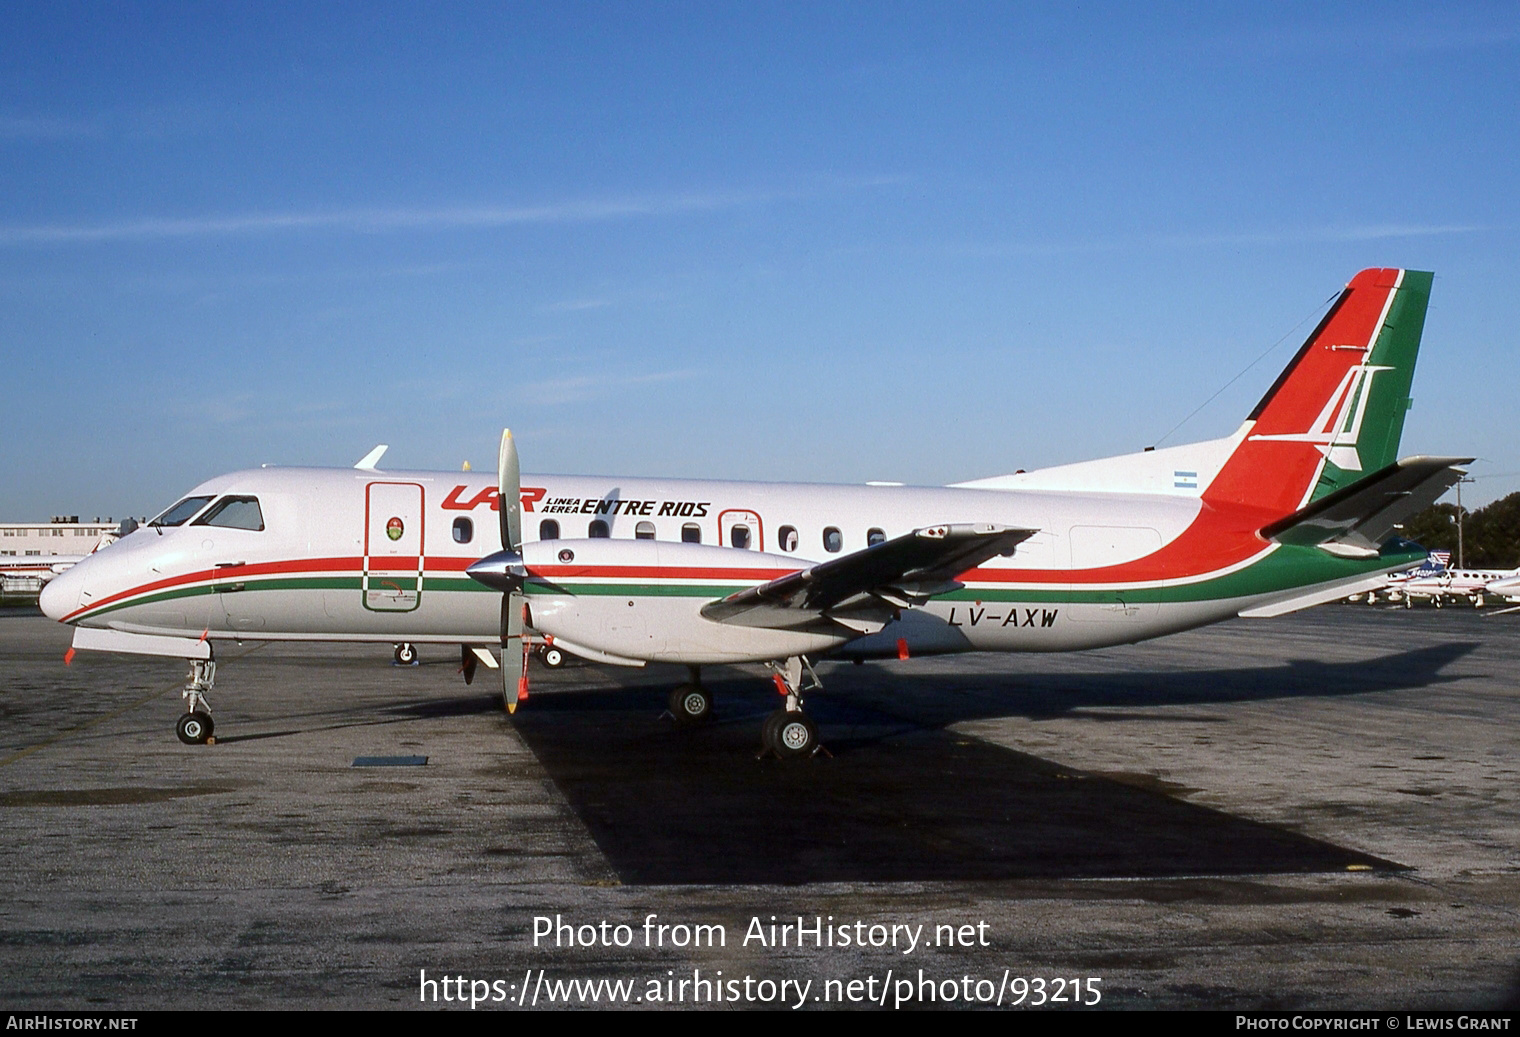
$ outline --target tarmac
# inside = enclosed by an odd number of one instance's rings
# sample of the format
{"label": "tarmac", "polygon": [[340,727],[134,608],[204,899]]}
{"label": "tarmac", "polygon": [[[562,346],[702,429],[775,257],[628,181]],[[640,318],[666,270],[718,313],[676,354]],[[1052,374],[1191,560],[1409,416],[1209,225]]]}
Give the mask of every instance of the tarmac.
{"label": "tarmac", "polygon": [[[1334,605],[1275,620],[1237,621],[1136,646],[1062,655],[977,655],[818,667],[826,688],[807,700],[830,754],[793,762],[757,758],[760,721],[778,702],[761,668],[714,668],[703,675],[716,700],[713,723],[680,729],[662,711],[684,669],[535,668],[530,700],[508,717],[494,671],[464,685],[455,648],[421,646],[421,666],[393,666],[388,646],[257,644],[219,647],[214,746],[182,746],[173,733],[186,666],[175,660],[82,653],[63,665],[71,633],[30,608],[0,608],[0,1001],[3,1009],[436,1008],[473,1011],[599,1005],[793,1008],[993,1005],[1087,1010],[1096,992],[1099,1008],[1379,1009],[1520,1007],[1520,614]],[[367,756],[396,766],[353,766]]]}

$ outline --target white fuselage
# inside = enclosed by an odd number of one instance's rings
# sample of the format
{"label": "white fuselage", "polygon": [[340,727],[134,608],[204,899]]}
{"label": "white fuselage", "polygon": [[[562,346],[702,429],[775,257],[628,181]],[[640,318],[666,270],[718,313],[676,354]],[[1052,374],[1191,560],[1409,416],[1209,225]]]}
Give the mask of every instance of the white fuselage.
{"label": "white fuselage", "polygon": [[[1137,641],[1219,620],[1299,592],[1301,582],[1254,575],[1280,546],[1259,540],[1207,564],[1157,569],[1153,562],[1194,525],[1203,506],[1197,496],[525,475],[522,482],[524,558],[550,575],[528,588],[532,627],[598,659],[700,663],[768,659],[840,647],[855,655],[968,651],[1061,651]],[[500,548],[492,479],[468,473],[266,468],[220,476],[197,487],[193,495],[249,494],[262,507],[263,530],[196,525],[139,529],[54,582],[42,601],[47,613],[80,625],[140,634],[243,639],[496,643],[502,598],[464,575],[465,566]],[[776,631],[715,623],[699,615],[701,606],[727,594],[927,524],[993,522],[1040,530],[1008,558],[998,557],[962,577],[963,590],[936,598],[859,639],[816,630]],[[1327,580],[1364,578],[1361,568],[1313,553]],[[555,553],[567,549],[578,555],[575,566],[556,568]]]}
{"label": "white fuselage", "polygon": [[1488,593],[1506,597],[1517,592],[1493,588],[1494,583],[1500,584],[1517,576],[1517,570],[1501,570],[1495,569],[1481,570],[1449,569],[1441,573],[1419,577],[1405,581],[1399,587],[1402,594],[1414,599],[1468,598],[1478,600]]}

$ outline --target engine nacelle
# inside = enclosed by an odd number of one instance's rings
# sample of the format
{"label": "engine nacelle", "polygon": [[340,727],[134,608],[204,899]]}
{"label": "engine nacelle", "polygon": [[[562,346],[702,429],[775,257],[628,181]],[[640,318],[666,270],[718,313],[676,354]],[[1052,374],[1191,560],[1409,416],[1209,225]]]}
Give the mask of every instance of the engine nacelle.
{"label": "engine nacelle", "polygon": [[529,577],[524,587],[534,628],[566,642],[627,659],[702,664],[774,660],[831,649],[850,639],[852,633],[822,621],[816,630],[776,630],[716,622],[701,616],[700,609],[709,602],[811,565],[807,560],[719,546],[640,540],[585,539],[540,541],[524,544],[521,553]]}

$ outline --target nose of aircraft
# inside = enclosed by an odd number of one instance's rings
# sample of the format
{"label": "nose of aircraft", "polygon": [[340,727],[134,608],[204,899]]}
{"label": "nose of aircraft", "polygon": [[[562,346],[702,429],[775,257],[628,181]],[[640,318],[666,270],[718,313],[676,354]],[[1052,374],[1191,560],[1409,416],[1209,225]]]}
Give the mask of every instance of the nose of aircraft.
{"label": "nose of aircraft", "polygon": [[43,611],[50,619],[59,620],[77,607],[82,587],[82,578],[78,575],[76,566],[50,580],[42,589],[38,603]]}

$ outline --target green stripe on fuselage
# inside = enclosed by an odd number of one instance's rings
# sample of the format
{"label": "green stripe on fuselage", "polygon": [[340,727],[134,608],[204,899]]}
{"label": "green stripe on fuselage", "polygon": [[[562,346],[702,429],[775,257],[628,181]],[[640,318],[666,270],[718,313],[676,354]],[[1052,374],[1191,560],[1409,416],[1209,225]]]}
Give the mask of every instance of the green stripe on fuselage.
{"label": "green stripe on fuselage", "polygon": [[[1238,571],[1186,584],[1092,589],[1066,584],[1023,586],[972,585],[938,597],[947,601],[1023,601],[1037,603],[1085,603],[1096,604],[1189,602],[1250,597],[1343,580],[1401,565],[1416,563],[1425,556],[1422,550],[1386,554],[1378,559],[1358,560],[1337,558],[1315,548],[1284,545]],[[749,588],[752,584],[656,583],[566,583],[551,585],[529,581],[523,590],[531,596],[567,595],[576,596],[690,597],[712,600]],[[242,581],[241,594],[287,590],[360,592],[360,576],[286,576]],[[87,614],[89,619],[125,608],[217,593],[227,584],[205,584],[162,591],[131,600],[108,605]],[[466,577],[426,577],[422,583],[427,592],[498,593]]]}

